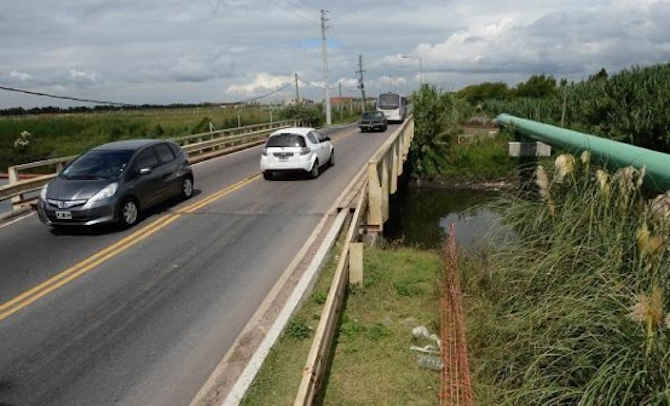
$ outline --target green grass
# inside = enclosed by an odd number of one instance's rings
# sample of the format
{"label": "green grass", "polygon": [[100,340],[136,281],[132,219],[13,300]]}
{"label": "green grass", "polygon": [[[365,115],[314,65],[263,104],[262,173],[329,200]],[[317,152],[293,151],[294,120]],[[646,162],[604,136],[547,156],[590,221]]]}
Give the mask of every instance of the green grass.
{"label": "green grass", "polygon": [[418,325],[426,325],[430,331],[439,334],[439,292],[437,288],[441,273],[441,262],[436,252],[406,248],[381,249],[366,248],[364,258],[364,287],[354,288],[349,294],[339,330],[331,370],[323,396],[323,405],[438,405],[439,382],[440,378],[439,372],[423,369],[417,365],[414,353],[408,348],[415,343],[410,331]]}
{"label": "green grass", "polygon": [[[670,280],[666,240],[670,224],[653,215],[648,203],[636,184],[637,175],[630,182],[622,171],[601,187],[592,169],[577,160],[576,170],[560,183],[554,175],[537,201],[512,197],[500,202],[499,208],[507,224],[515,230],[517,237],[499,240],[498,246],[461,260],[462,284],[465,303],[467,330],[475,393],[479,404],[514,405],[665,405],[670,403],[670,331],[668,327]],[[661,242],[660,248],[653,249],[652,241]],[[646,224],[649,237],[643,231]]]}
{"label": "green grass", "polygon": [[[203,108],[161,109],[142,111],[94,113],[51,114],[9,117],[0,117],[0,171],[4,171],[8,166],[37,160],[76,154],[95,146],[111,141],[134,138],[168,138],[209,131],[208,122],[212,121],[217,129],[237,127],[237,114],[240,113],[242,126],[269,121],[269,113],[256,107],[237,110],[214,107]],[[23,131],[30,131],[29,144],[24,147],[15,147],[15,141]],[[275,111],[274,118],[279,119],[279,113]]]}
{"label": "green grass", "polygon": [[[338,330],[333,361],[325,389],[320,395],[317,404],[330,405],[436,405],[439,388],[439,373],[419,368],[409,347],[415,343],[410,330],[421,324],[438,333],[439,315],[436,311],[439,302],[438,281],[441,274],[441,262],[436,252],[410,249],[369,249],[365,251],[364,285],[350,291]],[[313,337],[330,284],[336,263],[332,258],[318,279],[314,292],[292,319],[277,343],[272,349],[243,401],[242,405],[291,405],[294,400]]]}
{"label": "green grass", "polygon": [[476,137],[465,139],[462,144],[452,143],[447,153],[446,162],[441,168],[441,172],[438,178],[459,182],[473,182],[509,179],[516,176],[517,159],[508,156],[508,146],[509,136],[503,133],[492,137]]}

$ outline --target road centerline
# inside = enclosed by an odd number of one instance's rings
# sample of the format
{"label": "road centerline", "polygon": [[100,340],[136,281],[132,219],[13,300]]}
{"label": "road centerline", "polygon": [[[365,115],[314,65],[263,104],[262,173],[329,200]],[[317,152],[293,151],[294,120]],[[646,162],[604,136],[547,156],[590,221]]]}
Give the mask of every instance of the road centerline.
{"label": "road centerline", "polygon": [[113,244],[103,249],[32,288],[22,293],[10,300],[0,305],[0,322],[48,294],[92,270],[109,259],[125,251],[173,222],[185,214],[194,212],[236,191],[260,178],[260,174],[255,174],[226,187],[203,199],[187,206],[176,212],[163,215],[148,225],[143,227]]}

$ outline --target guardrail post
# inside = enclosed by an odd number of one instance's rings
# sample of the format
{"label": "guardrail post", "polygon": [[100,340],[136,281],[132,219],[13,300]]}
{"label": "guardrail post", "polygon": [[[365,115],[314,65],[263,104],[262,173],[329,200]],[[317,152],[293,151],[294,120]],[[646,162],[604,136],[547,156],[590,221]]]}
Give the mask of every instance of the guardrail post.
{"label": "guardrail post", "polygon": [[382,232],[383,220],[382,210],[383,206],[382,199],[382,187],[380,183],[376,162],[368,162],[368,199],[369,203],[368,207],[367,224],[371,231]]}
{"label": "guardrail post", "polygon": [[[8,177],[9,185],[16,184],[20,180],[17,168],[14,166],[10,166],[8,169]],[[20,194],[11,198],[12,209],[16,209],[20,207],[20,202],[23,201],[24,195]]]}
{"label": "guardrail post", "polygon": [[390,184],[390,173],[391,169],[389,164],[390,156],[387,152],[384,157],[382,161],[382,216],[382,225],[389,217],[389,206]]}
{"label": "guardrail post", "polygon": [[363,280],[363,243],[351,243],[349,251],[349,282],[351,285],[362,284]]}
{"label": "guardrail post", "polygon": [[398,179],[399,173],[399,169],[398,167],[401,160],[399,157],[399,147],[400,149],[399,141],[403,138],[398,136],[398,140],[393,144],[391,152],[391,182],[390,193],[392,194],[396,193],[397,189]]}

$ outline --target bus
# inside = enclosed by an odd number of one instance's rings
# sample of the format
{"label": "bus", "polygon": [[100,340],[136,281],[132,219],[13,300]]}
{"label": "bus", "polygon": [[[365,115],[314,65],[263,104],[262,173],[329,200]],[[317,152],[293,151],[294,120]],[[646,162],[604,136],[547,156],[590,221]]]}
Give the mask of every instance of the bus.
{"label": "bus", "polygon": [[404,121],[406,115],[407,105],[407,99],[395,93],[383,93],[379,95],[376,103],[377,111],[383,112],[386,117],[388,122],[394,122],[399,123]]}

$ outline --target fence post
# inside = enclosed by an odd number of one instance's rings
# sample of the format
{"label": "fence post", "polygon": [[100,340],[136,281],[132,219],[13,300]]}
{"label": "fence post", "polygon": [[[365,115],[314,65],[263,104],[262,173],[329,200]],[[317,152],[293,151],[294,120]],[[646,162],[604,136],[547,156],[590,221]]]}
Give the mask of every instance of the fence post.
{"label": "fence post", "polygon": [[381,190],[382,198],[382,220],[380,229],[383,229],[383,224],[389,217],[389,203],[390,185],[390,181],[389,154],[388,150],[382,160],[382,192]]}
{"label": "fence post", "polygon": [[363,243],[351,243],[349,251],[349,282],[351,285],[362,284],[363,280]]}
{"label": "fence post", "polygon": [[[8,175],[9,185],[11,185],[15,184],[20,180],[18,172],[15,166],[10,166],[8,169]],[[19,204],[23,199],[23,194],[21,194],[11,198],[12,208],[16,209]]]}
{"label": "fence post", "polygon": [[391,182],[390,193],[392,194],[396,193],[397,189],[398,180],[399,172],[398,168],[400,160],[399,157],[399,142],[403,137],[398,137],[394,142],[391,149]]}
{"label": "fence post", "polygon": [[382,200],[382,187],[379,180],[377,166],[377,162],[370,162],[368,165],[368,198],[369,202],[368,209],[367,225],[373,227],[378,231],[381,232],[383,223],[382,210],[383,205]]}

